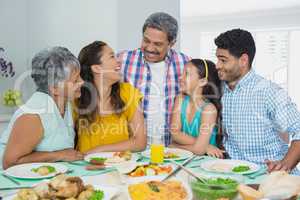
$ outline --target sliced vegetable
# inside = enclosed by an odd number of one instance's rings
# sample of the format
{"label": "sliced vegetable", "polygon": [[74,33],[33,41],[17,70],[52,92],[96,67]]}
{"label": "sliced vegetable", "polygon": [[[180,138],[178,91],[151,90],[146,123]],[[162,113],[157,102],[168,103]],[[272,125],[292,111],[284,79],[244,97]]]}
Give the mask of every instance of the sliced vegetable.
{"label": "sliced vegetable", "polygon": [[235,167],[231,170],[234,172],[244,172],[250,170],[250,167],[246,165],[240,165]]}
{"label": "sliced vegetable", "polygon": [[160,191],[157,185],[154,184],[156,183],[150,182],[148,183],[147,183],[151,190],[155,192],[160,192]]}
{"label": "sliced vegetable", "polygon": [[108,158],[97,157],[93,157],[90,159],[90,163],[92,164],[99,165],[104,165],[104,164],[107,159]]}

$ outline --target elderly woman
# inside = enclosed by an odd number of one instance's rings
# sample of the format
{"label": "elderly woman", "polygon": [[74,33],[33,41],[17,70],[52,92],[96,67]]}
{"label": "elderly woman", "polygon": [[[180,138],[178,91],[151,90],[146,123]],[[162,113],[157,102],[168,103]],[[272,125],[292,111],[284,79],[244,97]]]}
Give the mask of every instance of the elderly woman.
{"label": "elderly woman", "polygon": [[17,164],[33,162],[44,162],[67,161],[72,161],[82,159],[82,154],[74,150],[74,138],[75,134],[73,128],[72,112],[69,101],[80,96],[80,89],[83,83],[80,74],[80,65],[77,59],[68,49],[61,47],[52,47],[54,48],[44,50],[35,55],[32,61],[32,77],[37,87],[36,91],[26,103],[15,112],[7,128],[1,136],[0,141],[0,154],[2,165],[4,169]]}
{"label": "elderly woman", "polygon": [[117,60],[112,49],[106,43],[99,41],[95,41],[82,49],[79,55],[79,59],[81,66],[81,76],[87,85],[81,89],[82,94],[77,103],[79,109],[77,113],[78,147],[79,151],[89,153],[107,151],[123,151],[127,150],[134,151],[142,151],[146,146],[146,137],[144,123],[144,117],[142,112],[139,108],[142,97],[139,91],[128,83],[120,83],[121,76],[120,71],[120,64]]}

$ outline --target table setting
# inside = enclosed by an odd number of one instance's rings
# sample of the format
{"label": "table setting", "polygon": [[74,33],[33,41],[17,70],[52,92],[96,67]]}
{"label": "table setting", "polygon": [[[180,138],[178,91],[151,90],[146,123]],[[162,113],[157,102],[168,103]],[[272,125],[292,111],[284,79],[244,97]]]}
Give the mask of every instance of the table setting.
{"label": "table setting", "polygon": [[[220,182],[225,181],[227,185],[232,185],[236,188],[241,184],[241,191],[248,191],[243,186],[249,186],[256,187],[255,191],[258,191],[259,184],[263,182],[269,175],[266,168],[251,162],[239,160],[219,159],[208,156],[198,156],[185,150],[172,148],[164,148],[167,156],[161,163],[153,163],[150,150],[137,153],[122,153],[121,157],[117,158],[113,156],[119,156],[121,152],[106,152],[88,155],[82,161],[47,163],[30,163],[17,165],[1,171],[0,182],[0,195],[2,199],[8,200],[15,199],[22,189],[31,189],[42,183],[49,182],[61,175],[65,175],[69,177],[79,177],[83,185],[92,185],[95,191],[102,191],[104,195],[103,199],[133,199],[147,199],[141,196],[156,191],[162,195],[159,199],[164,199],[163,193],[166,189],[173,190],[174,196],[172,199],[184,199],[188,200],[201,199],[196,193],[198,192],[199,185],[209,183],[202,180],[211,181],[209,184],[215,185],[214,181]],[[233,194],[226,199],[244,199],[235,188]],[[102,166],[88,171],[87,167],[91,165],[92,161],[98,161],[97,166]],[[209,189],[222,189],[222,186],[210,186]],[[200,184],[196,186],[196,180],[199,181],[195,176],[200,177]],[[147,187],[151,188],[150,192]],[[45,174],[45,170],[49,172]]]}

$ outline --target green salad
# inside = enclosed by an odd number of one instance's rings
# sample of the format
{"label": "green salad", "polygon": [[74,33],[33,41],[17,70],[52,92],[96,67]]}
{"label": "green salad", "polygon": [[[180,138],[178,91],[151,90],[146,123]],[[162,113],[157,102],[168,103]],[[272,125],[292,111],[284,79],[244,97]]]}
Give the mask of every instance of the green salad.
{"label": "green salad", "polygon": [[42,165],[44,166],[39,166],[41,167],[31,169],[31,171],[36,172],[34,173],[39,173],[40,170],[48,170],[48,174],[49,173],[57,172],[56,171],[55,167],[47,165]]}
{"label": "green salad", "polygon": [[240,165],[235,167],[231,170],[234,172],[245,172],[250,170],[250,167],[246,165]]}
{"label": "green salad", "polygon": [[216,179],[210,178],[212,179],[207,179],[207,183],[213,185],[236,185],[238,184],[237,181],[234,180],[229,178],[214,178]]}
{"label": "green salad", "polygon": [[[209,200],[215,200],[219,198],[223,198],[234,199],[236,196],[238,192],[237,191],[238,182],[235,180],[228,178],[209,178],[205,184],[199,181],[194,181],[191,183],[191,187],[194,195],[196,199]],[[225,188],[223,189],[215,189],[209,186],[222,186]]]}
{"label": "green salad", "polygon": [[88,200],[102,200],[104,197],[104,192],[100,190],[95,190],[92,195]]}

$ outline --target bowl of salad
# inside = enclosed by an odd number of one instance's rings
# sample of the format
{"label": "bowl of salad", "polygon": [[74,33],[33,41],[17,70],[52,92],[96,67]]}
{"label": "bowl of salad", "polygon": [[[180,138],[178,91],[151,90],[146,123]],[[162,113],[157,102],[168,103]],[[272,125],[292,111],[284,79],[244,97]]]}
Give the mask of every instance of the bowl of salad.
{"label": "bowl of salad", "polygon": [[[188,181],[189,179],[189,184],[192,190],[194,198],[198,200],[215,200],[223,198],[226,199],[234,199],[238,196],[238,192],[237,188],[239,184],[243,182],[243,179],[238,176],[229,176],[207,175],[203,175],[201,176],[205,179],[205,183],[201,183],[203,182],[197,180],[193,177],[189,175]],[[220,187],[217,186],[222,186]]]}

